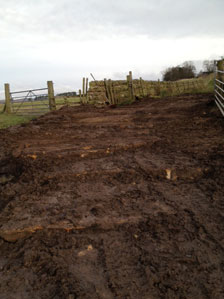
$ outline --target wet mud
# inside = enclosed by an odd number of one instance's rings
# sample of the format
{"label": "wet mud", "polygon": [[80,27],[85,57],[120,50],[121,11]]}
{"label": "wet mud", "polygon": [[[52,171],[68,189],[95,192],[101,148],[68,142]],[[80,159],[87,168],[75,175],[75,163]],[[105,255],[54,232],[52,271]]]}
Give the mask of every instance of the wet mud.
{"label": "wet mud", "polygon": [[213,95],[191,95],[160,99],[145,99],[128,106],[99,108],[86,106],[66,107],[38,118],[30,123],[0,131],[0,298],[92,298],[146,299],[161,298],[224,298],[224,120],[214,103]]}

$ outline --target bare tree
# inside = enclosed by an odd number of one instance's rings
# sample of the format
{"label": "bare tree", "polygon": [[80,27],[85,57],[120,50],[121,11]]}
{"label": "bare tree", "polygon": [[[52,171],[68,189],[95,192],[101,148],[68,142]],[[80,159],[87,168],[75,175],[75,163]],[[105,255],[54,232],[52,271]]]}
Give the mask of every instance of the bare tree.
{"label": "bare tree", "polygon": [[213,60],[207,60],[203,61],[203,68],[204,72],[210,73],[214,72],[215,61]]}

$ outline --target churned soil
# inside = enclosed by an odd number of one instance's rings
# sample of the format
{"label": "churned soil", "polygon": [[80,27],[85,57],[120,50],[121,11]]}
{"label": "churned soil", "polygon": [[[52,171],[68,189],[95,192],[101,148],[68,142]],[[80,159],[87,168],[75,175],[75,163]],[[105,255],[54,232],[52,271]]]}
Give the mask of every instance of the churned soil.
{"label": "churned soil", "polygon": [[47,114],[27,124],[0,131],[0,299],[27,298],[92,298],[146,299],[161,298],[224,298],[224,119],[216,106],[212,95],[192,95],[158,99],[145,99],[128,106],[99,108],[91,106],[67,107]]}

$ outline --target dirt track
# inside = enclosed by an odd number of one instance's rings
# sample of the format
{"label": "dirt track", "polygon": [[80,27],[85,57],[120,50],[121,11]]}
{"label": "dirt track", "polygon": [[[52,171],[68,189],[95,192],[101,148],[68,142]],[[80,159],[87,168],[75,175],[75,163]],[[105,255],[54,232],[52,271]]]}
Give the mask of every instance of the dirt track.
{"label": "dirt track", "polygon": [[215,105],[212,96],[199,95],[178,97],[169,99],[148,99],[127,107],[97,109],[93,107],[80,107],[66,108],[50,113],[27,125],[0,131],[0,298],[70,298],[125,298],[140,299],[163,298],[224,298],[224,120]]}

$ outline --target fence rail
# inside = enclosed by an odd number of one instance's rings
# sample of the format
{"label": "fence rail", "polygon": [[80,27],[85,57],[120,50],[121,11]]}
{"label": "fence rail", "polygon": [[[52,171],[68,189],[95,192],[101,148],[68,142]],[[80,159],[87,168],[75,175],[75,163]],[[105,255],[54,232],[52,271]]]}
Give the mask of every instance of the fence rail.
{"label": "fence rail", "polygon": [[224,59],[217,62],[216,61],[215,70],[215,75],[214,86],[215,100],[216,104],[220,111],[223,116],[224,116]]}
{"label": "fence rail", "polygon": [[25,93],[37,91],[48,90],[48,88],[42,88],[38,89],[34,89],[21,91],[13,92],[10,93],[12,94]]}
{"label": "fence rail", "polygon": [[9,114],[11,113],[19,115],[40,115],[45,113],[50,110],[55,110],[56,106],[54,93],[53,82],[48,80],[46,88],[41,88],[31,89],[19,91],[10,91],[10,86],[7,82],[5,85],[5,105],[3,111]]}
{"label": "fence rail", "polygon": [[47,81],[47,88],[42,88],[30,89],[18,91],[11,91],[8,83],[5,84],[5,101],[3,104],[3,108],[2,112],[9,114],[14,114],[22,116],[39,116],[49,111],[59,109],[65,106],[78,106],[87,102],[88,98],[88,77],[85,82],[84,90],[81,93],[81,97],[76,95],[77,94],[70,95],[71,92],[63,93],[65,94],[54,95],[53,81]]}
{"label": "fence rail", "polygon": [[[49,102],[45,100],[48,99],[48,88],[41,88],[39,89],[27,90],[12,92],[10,92],[12,111],[14,113],[18,115],[40,115],[45,113],[50,110]],[[39,94],[40,90],[41,92],[46,91],[46,93],[44,94]],[[42,99],[43,97],[46,102],[40,101],[41,97]],[[22,94],[19,96],[17,95]]]}

